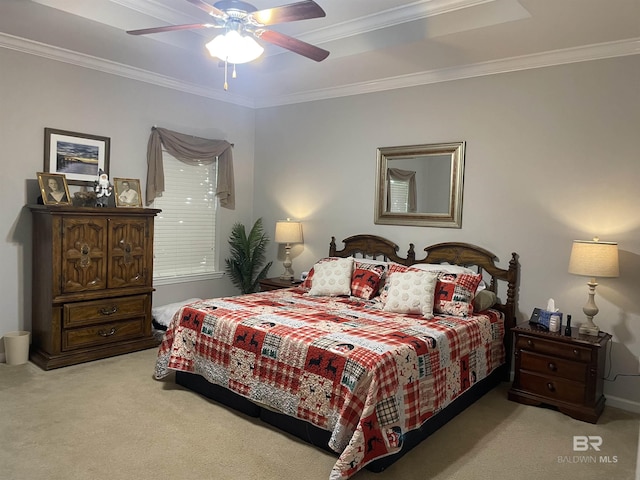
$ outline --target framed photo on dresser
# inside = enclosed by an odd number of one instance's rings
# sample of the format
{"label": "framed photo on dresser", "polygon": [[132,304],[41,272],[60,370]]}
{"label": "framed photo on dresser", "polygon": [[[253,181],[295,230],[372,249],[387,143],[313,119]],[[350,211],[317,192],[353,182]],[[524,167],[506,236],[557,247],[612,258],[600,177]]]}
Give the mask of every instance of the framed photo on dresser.
{"label": "framed photo on dresser", "polygon": [[114,178],[115,196],[116,207],[142,207],[142,199],[140,183],[140,179],[120,178]]}
{"label": "framed photo on dresser", "polygon": [[70,205],[72,204],[65,175],[52,173],[43,173],[39,172],[37,174],[39,186],[43,202],[46,205]]}

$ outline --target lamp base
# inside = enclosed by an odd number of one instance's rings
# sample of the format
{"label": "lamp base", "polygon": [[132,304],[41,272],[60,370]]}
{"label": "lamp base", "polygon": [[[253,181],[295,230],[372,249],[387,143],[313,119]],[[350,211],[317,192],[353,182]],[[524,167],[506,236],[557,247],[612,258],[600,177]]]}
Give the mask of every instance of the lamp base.
{"label": "lamp base", "polygon": [[598,336],[599,332],[599,328],[597,325],[585,323],[579,327],[579,334],[586,335],[594,336]]}
{"label": "lamp base", "polygon": [[290,275],[286,273],[286,272],[281,275],[280,275],[279,279],[287,281],[291,281],[292,283],[294,276],[292,275]]}

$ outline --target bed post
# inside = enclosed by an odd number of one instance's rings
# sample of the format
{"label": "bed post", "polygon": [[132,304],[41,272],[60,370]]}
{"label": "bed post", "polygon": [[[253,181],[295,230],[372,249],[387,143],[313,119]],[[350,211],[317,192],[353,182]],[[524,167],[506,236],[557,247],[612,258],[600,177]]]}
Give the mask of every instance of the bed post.
{"label": "bed post", "polygon": [[336,256],[336,249],[335,236],[332,236],[331,239],[329,252],[329,256],[331,257]]}
{"label": "bed post", "polygon": [[410,242],[410,247],[407,253],[406,265],[409,266],[414,264],[415,262],[415,255],[414,244]]}
{"label": "bed post", "polygon": [[512,251],[512,257],[510,261],[507,275],[508,279],[506,306],[505,317],[505,335],[504,339],[505,351],[506,369],[503,380],[508,382],[510,379],[513,349],[513,336],[511,329],[516,326],[516,296],[518,277],[518,262],[516,253]]}

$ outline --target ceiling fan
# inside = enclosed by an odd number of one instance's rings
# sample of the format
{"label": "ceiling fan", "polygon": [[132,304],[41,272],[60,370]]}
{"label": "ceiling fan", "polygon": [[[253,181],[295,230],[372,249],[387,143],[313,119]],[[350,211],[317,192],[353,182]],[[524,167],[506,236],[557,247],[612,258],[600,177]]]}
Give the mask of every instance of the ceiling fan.
{"label": "ceiling fan", "polygon": [[[218,35],[206,46],[213,55],[228,63],[246,63],[260,56],[263,49],[252,37],[268,42],[318,62],[326,59],[330,52],[287,35],[268,29],[263,27],[282,23],[324,17],[326,13],[318,4],[311,0],[306,0],[291,4],[262,10],[258,10],[251,4],[238,0],[221,0],[212,5],[201,0],[186,0],[190,3],[209,14],[213,19],[213,23],[175,25],[127,31],[128,34],[141,35],[180,30],[208,28],[225,29],[224,35]],[[249,46],[250,52],[240,54],[230,50],[230,42],[239,42],[240,38]],[[213,52],[215,42],[217,46],[217,54]],[[218,52],[226,58],[219,57]],[[222,46],[223,40],[227,42]]]}

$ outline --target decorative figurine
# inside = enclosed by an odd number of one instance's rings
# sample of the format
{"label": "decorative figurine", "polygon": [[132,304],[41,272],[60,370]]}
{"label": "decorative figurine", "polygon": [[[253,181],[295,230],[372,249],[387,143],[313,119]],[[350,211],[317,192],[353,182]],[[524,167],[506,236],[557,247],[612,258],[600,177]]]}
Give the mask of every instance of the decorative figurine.
{"label": "decorative figurine", "polygon": [[95,186],[94,188],[96,195],[96,207],[108,207],[109,197],[112,195],[113,187],[110,182],[107,174],[100,168],[99,173],[98,181],[94,182]]}

